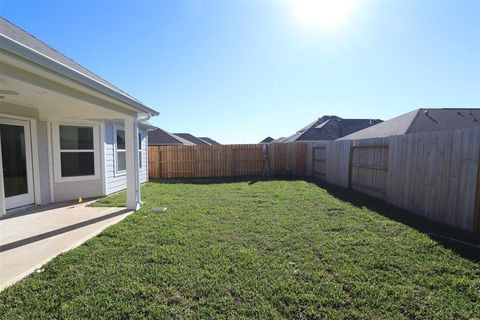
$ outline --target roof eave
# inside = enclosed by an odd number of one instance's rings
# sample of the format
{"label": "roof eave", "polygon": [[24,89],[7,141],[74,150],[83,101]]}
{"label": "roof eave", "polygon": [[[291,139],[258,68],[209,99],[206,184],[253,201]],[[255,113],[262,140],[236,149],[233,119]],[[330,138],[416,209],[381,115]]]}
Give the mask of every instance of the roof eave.
{"label": "roof eave", "polygon": [[159,115],[159,112],[133,99],[118,91],[108,87],[94,79],[91,78],[59,62],[12,39],[0,33],[0,48],[41,66],[47,69],[60,74],[72,80],[104,94],[116,100],[126,104],[136,109],[141,112],[154,116]]}

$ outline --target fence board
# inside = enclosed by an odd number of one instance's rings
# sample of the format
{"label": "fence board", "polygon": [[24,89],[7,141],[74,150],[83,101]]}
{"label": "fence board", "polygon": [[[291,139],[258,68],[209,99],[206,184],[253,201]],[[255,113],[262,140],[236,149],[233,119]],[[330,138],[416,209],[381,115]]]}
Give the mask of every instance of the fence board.
{"label": "fence board", "polygon": [[349,187],[350,161],[350,151],[351,141],[347,140],[348,141],[332,141],[326,144],[326,180],[330,183],[341,186],[347,188]]}
{"label": "fence board", "polygon": [[326,177],[326,142],[317,142],[315,143],[311,143],[312,155],[312,176],[317,177],[315,178],[325,179]]}
{"label": "fence board", "polygon": [[354,141],[351,148],[351,167],[350,182],[352,189],[356,190],[381,199],[384,199],[386,194],[386,187],[388,175],[388,169],[389,151],[388,138],[372,138],[374,139],[369,139]]}
{"label": "fence board", "polygon": [[390,140],[386,200],[395,205],[438,222],[473,231],[476,225],[475,198],[479,192],[476,181],[479,169],[480,149],[480,127],[472,129],[465,129],[427,133],[423,133],[391,137]]}
{"label": "fence board", "polygon": [[268,145],[269,154],[270,176],[286,177],[301,177],[306,175],[307,143],[294,142],[290,143],[277,143]]}

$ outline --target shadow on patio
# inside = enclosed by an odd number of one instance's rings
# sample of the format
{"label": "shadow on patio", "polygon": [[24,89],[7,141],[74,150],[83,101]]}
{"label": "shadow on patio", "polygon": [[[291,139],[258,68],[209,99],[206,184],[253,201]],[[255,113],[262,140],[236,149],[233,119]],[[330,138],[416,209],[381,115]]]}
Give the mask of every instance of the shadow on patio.
{"label": "shadow on patio", "polygon": [[78,204],[68,202],[38,207],[9,215],[0,220],[0,290],[24,277],[35,270],[60,253],[72,249],[96,235],[106,228],[120,221],[132,212],[124,208],[97,208],[87,207],[89,202]]}

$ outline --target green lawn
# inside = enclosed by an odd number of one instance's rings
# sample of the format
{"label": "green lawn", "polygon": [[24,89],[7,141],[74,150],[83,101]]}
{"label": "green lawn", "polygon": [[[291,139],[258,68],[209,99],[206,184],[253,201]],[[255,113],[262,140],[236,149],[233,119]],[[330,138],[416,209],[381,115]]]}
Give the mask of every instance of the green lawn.
{"label": "green lawn", "polygon": [[[283,181],[277,180],[198,183],[149,183],[143,186],[142,193],[145,204],[142,209],[78,248],[61,255],[46,265],[44,272],[37,273],[0,293],[0,319],[122,319],[221,318],[356,319],[478,319],[480,312],[480,265],[476,249],[441,241],[425,232],[430,224],[380,202],[352,192],[302,181]],[[126,199],[124,193],[101,200],[98,205],[122,205]],[[168,207],[166,212],[151,212],[153,207]],[[440,233],[448,230],[433,226],[431,230]]]}

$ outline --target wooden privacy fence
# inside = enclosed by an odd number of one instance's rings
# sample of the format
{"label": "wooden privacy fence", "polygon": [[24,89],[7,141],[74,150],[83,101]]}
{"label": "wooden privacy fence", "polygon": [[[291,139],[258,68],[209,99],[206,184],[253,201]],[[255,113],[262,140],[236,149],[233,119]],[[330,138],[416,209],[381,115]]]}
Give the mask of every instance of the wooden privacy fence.
{"label": "wooden privacy fence", "polygon": [[306,143],[297,143],[285,143],[271,144],[268,146],[269,168],[269,172],[270,176],[281,177],[302,177],[306,175],[306,158],[307,152]]}
{"label": "wooden privacy fence", "polygon": [[310,175],[323,179],[333,184],[353,189],[388,202],[412,212],[436,221],[470,231],[480,231],[480,127],[475,128],[414,134],[350,141],[338,141],[318,143],[310,143],[306,148],[312,158],[310,162],[313,169],[305,171]]}
{"label": "wooden privacy fence", "polygon": [[[238,145],[182,146],[149,146],[149,179],[189,178],[229,177],[248,176],[264,176],[268,172],[270,176],[283,176],[288,177],[305,176],[305,170],[306,144],[300,143],[290,143],[286,144],[275,144],[268,146],[253,144]],[[268,160],[268,168],[266,165]]]}
{"label": "wooden privacy fence", "polygon": [[350,141],[351,140],[310,143],[283,143],[266,146],[256,144],[246,145],[184,146],[149,146],[149,175],[150,179],[167,178],[194,178],[256,176],[265,176],[268,170],[269,176],[284,177],[313,176],[346,188],[350,188],[374,197],[382,199],[397,206],[436,221],[470,231],[480,231],[480,127],[475,128],[415,134]]}

